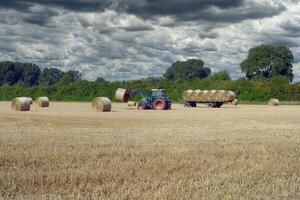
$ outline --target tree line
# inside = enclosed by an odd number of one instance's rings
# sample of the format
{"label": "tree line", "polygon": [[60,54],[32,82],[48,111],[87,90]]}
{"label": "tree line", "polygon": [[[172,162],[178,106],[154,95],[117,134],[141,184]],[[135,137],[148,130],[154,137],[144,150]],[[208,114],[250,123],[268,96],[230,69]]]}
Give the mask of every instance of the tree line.
{"label": "tree line", "polygon": [[[217,89],[232,90],[236,92],[237,96],[240,101],[266,101],[273,96],[283,101],[300,101],[300,83],[291,83],[294,76],[292,70],[292,66],[294,59],[292,52],[286,47],[281,47],[265,45],[261,45],[250,50],[248,56],[240,65],[241,69],[246,76],[237,80],[231,80],[230,74],[226,71],[221,71],[216,73],[212,73],[209,67],[204,67],[204,62],[200,59],[192,59],[185,61],[178,61],[172,64],[166,71],[162,77],[151,77],[139,80],[119,81],[114,81],[110,82],[101,77],[94,81],[82,80],[82,75],[77,71],[72,70],[64,72],[56,68],[46,68],[42,70],[35,64],[27,63],[21,63],[5,61],[0,63],[0,100],[10,100],[17,96],[29,96],[34,98],[40,96],[47,96],[53,100],[62,101],[90,101],[97,96],[106,96],[114,100],[114,93],[117,88],[144,89],[148,91],[154,88],[165,88],[173,102],[181,101],[181,92],[188,89]],[[135,99],[141,98],[137,96]]]}

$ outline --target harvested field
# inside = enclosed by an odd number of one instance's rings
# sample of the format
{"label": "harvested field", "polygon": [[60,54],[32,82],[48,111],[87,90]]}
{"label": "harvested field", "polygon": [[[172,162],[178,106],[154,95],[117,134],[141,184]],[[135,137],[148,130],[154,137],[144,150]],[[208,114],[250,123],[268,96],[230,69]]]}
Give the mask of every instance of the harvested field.
{"label": "harvested field", "polygon": [[172,111],[139,111],[128,108],[126,104],[112,104],[112,112],[93,112],[90,103],[51,103],[51,107],[43,109],[33,106],[30,112],[18,112],[10,110],[10,102],[0,102],[0,198],[33,199],[63,199],[67,198],[90,199],[300,199],[300,106],[286,106],[272,107],[265,105],[245,105],[233,106],[227,105],[219,109],[211,109],[200,107],[194,109],[186,108],[181,105],[174,105]]}

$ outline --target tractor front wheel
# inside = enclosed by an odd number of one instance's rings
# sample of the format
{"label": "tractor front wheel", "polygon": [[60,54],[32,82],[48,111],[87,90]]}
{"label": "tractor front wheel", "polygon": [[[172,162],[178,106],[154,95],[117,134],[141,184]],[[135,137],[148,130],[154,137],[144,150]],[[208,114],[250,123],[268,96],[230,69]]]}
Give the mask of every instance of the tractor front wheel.
{"label": "tractor front wheel", "polygon": [[145,108],[144,103],[143,102],[139,102],[137,106],[138,110],[144,110]]}
{"label": "tractor front wheel", "polygon": [[156,110],[164,110],[166,105],[166,102],[162,99],[156,99],[153,103],[153,108]]}

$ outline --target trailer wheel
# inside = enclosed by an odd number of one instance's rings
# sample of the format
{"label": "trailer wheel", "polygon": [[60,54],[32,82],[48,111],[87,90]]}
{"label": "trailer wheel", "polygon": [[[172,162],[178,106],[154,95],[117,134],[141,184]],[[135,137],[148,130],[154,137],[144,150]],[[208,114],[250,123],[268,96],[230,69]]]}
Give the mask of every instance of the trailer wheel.
{"label": "trailer wheel", "polygon": [[144,110],[145,108],[145,106],[143,102],[139,102],[137,106],[138,110]]}
{"label": "trailer wheel", "polygon": [[156,110],[164,110],[166,105],[166,102],[162,99],[156,99],[153,103],[153,108]]}
{"label": "trailer wheel", "polygon": [[208,103],[207,106],[207,107],[212,108],[220,108],[223,104],[223,102],[210,102],[212,103]]}
{"label": "trailer wheel", "polygon": [[184,106],[186,107],[190,107],[188,108],[193,107],[197,107],[197,103],[195,102],[185,102]]}

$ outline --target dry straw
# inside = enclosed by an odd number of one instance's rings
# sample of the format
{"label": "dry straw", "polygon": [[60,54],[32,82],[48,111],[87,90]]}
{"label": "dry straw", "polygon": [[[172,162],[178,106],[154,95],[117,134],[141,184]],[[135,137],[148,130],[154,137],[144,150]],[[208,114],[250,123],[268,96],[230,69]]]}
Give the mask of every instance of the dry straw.
{"label": "dry straw", "polygon": [[18,98],[14,98],[11,103],[11,107],[13,110],[20,111],[30,111],[31,103],[29,98],[25,97],[16,97]]}
{"label": "dry straw", "polygon": [[127,89],[119,88],[116,90],[115,97],[117,101],[125,102],[128,102],[130,96],[129,93]]}
{"label": "dry straw", "polygon": [[136,102],[134,101],[128,101],[128,107],[135,107],[136,106]]}
{"label": "dry straw", "polygon": [[271,98],[268,103],[268,105],[273,106],[278,106],[279,104],[279,100],[274,98]]}
{"label": "dry straw", "polygon": [[111,111],[111,100],[109,98],[105,97],[96,97],[92,102],[92,107],[95,111],[102,112],[107,112]]}
{"label": "dry straw", "polygon": [[35,102],[39,107],[49,107],[50,104],[49,99],[48,97],[38,97]]}

